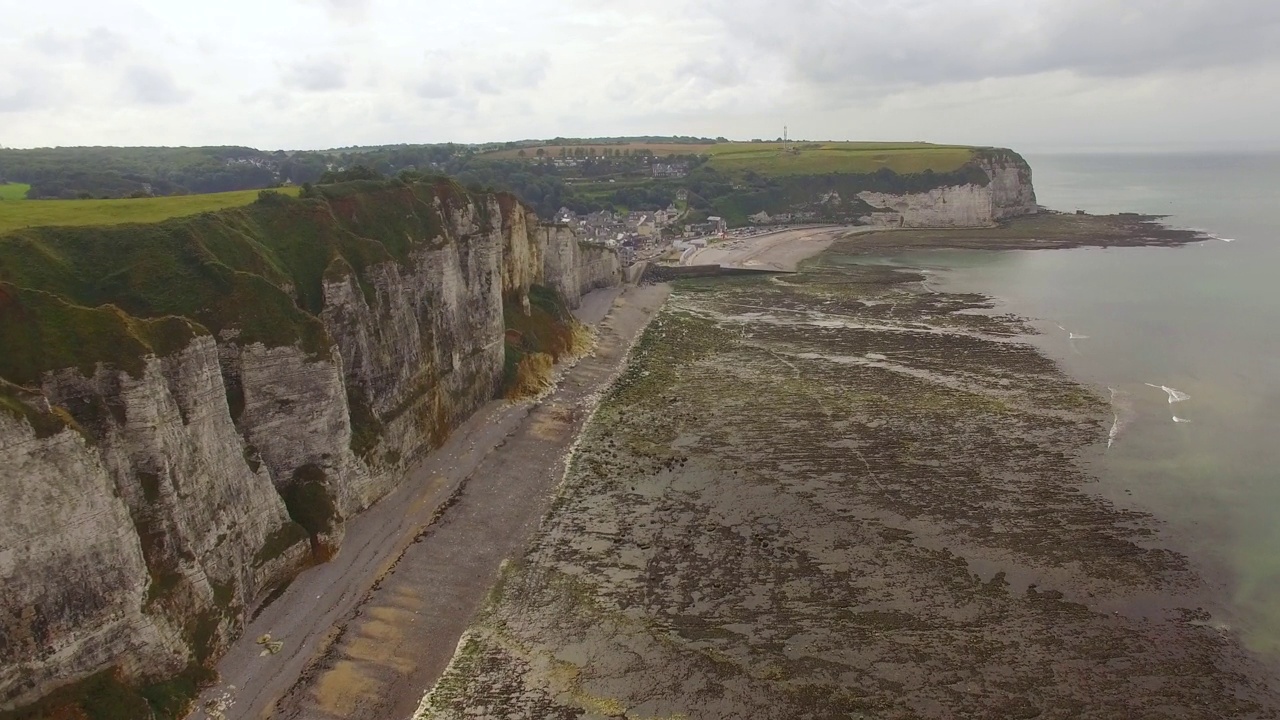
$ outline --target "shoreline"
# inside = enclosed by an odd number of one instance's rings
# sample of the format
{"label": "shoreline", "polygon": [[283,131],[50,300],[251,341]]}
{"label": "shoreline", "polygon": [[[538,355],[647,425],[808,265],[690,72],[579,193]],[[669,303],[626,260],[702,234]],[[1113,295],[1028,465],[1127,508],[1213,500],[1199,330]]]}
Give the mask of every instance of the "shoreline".
{"label": "shoreline", "polygon": [[[581,426],[581,408],[595,401],[600,385],[620,369],[624,353],[666,298],[666,286],[623,286],[588,295],[576,315],[597,327],[596,349],[559,373],[557,388],[537,400],[513,404],[495,400],[470,418],[394,492],[351,521],[343,551],[333,561],[307,571],[253,621],[219,664],[220,683],[204,692],[188,718],[329,717],[382,717],[410,712],[455,650],[458,636],[491,585],[501,559],[520,546],[539,520],[559,475],[539,471],[552,469]],[[261,657],[254,639],[264,632],[285,643],[281,654]]]}
{"label": "shoreline", "polygon": [[[1156,616],[1179,607],[1203,608],[1213,616],[1212,627],[1230,636],[1254,659],[1280,673],[1280,651],[1263,649],[1257,617],[1240,608],[1233,595],[1241,586],[1241,574],[1228,552],[1232,541],[1226,524],[1219,518],[1191,517],[1175,511],[1171,502],[1150,488],[1150,480],[1145,488],[1122,473],[1100,469],[1091,473],[1095,481],[1082,489],[1122,511],[1154,516],[1161,525],[1148,546],[1172,550],[1186,559],[1202,586],[1184,593],[1138,594],[1117,600],[1110,608],[1125,614]],[[1074,382],[1088,388],[1108,404],[1099,416],[1100,440],[1082,452],[1080,463],[1094,467],[1116,452],[1129,456],[1119,462],[1163,463],[1163,456],[1133,456],[1132,433],[1148,432],[1171,419],[1169,414],[1187,416],[1188,408],[1164,397],[1181,391],[1138,380],[1115,378],[1114,371],[1126,375],[1123,368],[1098,373],[1099,367],[1080,366],[1080,350],[1074,349],[1077,340],[1087,344],[1099,339],[1072,333],[1080,327],[1064,328],[1052,313],[1037,312],[1016,294],[993,293],[993,287],[982,282],[947,280],[950,270],[924,262],[925,269],[910,260],[929,257],[925,254],[911,259],[899,258],[894,260],[903,271],[929,272],[932,285],[938,293],[980,293],[992,303],[988,314],[1019,316],[1035,326],[1023,339],[1049,358]],[[1223,239],[1209,229],[1163,225],[1164,216],[1150,216],[1164,228],[1198,234],[1191,242],[1199,244]],[[1106,248],[1094,245],[1077,245],[1058,249],[1098,251]],[[1153,245],[1157,247],[1178,248],[1182,242]],[[1214,412],[1212,407],[1200,407],[1201,412]],[[1177,424],[1199,420],[1174,419]],[[1209,398],[1193,393],[1203,402]],[[1188,410],[1195,416],[1195,403]]]}
{"label": "shoreline", "polygon": [[861,232],[871,232],[873,228],[860,228],[856,226],[816,226],[768,232],[748,237],[734,238],[704,247],[692,253],[682,265],[719,265],[725,268],[795,272],[799,263],[824,251],[838,238]]}
{"label": "shoreline", "polygon": [[[990,305],[979,295],[922,290],[914,273],[886,266],[818,262],[799,274],[737,283],[696,282],[673,296],[630,372],[585,431],[581,455],[537,538],[504,574],[441,681],[426,695],[418,718],[460,719],[481,703],[495,717],[595,715],[768,717],[825,716],[1030,716],[1063,712],[1125,716],[1160,706],[1200,718],[1270,716],[1278,702],[1265,674],[1239,642],[1224,637],[1192,599],[1205,581],[1159,538],[1157,518],[1114,506],[1092,495],[1080,452],[1096,443],[1103,402],[1031,345],[1008,340],[1025,330],[1024,318],[973,314]],[[1120,245],[1178,245],[1204,238],[1125,217],[1051,216],[1005,227],[956,231],[903,231],[848,239],[835,252],[866,257],[908,249],[1025,249]],[[1156,608],[1139,607],[1143,597],[1163,598]]]}
{"label": "shoreline", "polygon": [[1167,226],[1161,222],[1166,216],[1129,213],[1098,215],[1060,212],[1044,209],[1039,214],[1012,218],[990,226],[969,227],[908,228],[841,225],[819,225],[795,228],[730,239],[696,250],[681,265],[718,265],[724,268],[795,273],[801,263],[824,252],[837,242],[859,238],[860,254],[887,252],[899,253],[923,249],[1064,249],[1079,247],[1173,246],[1213,239],[1217,236],[1198,229]]}
{"label": "shoreline", "polygon": [[[343,549],[333,560],[305,571],[273,602],[259,610],[218,665],[220,682],[202,692],[187,719],[295,717],[315,698],[314,690],[326,682],[329,705],[350,705],[350,693],[334,692],[334,673],[325,673],[327,662],[343,644],[361,636],[370,613],[384,615],[380,594],[413,568],[422,548],[439,547],[438,541],[423,543],[425,537],[439,535],[466,510],[506,508],[514,541],[542,516],[536,510],[549,494],[547,479],[523,483],[527,495],[522,504],[512,504],[495,481],[522,481],[542,463],[555,462],[553,448],[571,441],[581,423],[573,418],[581,404],[590,403],[601,375],[619,362],[618,346],[631,344],[666,299],[666,286],[622,286],[589,293],[575,315],[599,333],[595,349],[558,372],[556,388],[538,399],[513,403],[496,399],[483,407],[452,433],[446,443],[413,469],[399,488],[350,521]],[[492,583],[465,563],[428,578],[418,578],[422,587],[438,589],[451,578],[470,580],[445,608],[436,603],[440,624],[464,627],[475,607],[484,595]],[[418,653],[426,646],[447,662],[458,639],[443,641],[433,633],[413,648]],[[266,632],[284,643],[281,654],[264,656],[254,639]],[[398,689],[398,707],[415,706],[424,690],[420,685]],[[521,454],[517,443],[530,436],[538,440],[542,452]],[[352,708],[365,714],[333,713],[331,717],[384,717],[372,708]],[[371,689],[359,679],[349,689],[363,696]],[[303,716],[324,718],[322,702]],[[359,678],[346,664],[336,674]],[[419,618],[411,616],[396,618],[412,627]],[[498,494],[487,504],[485,494]],[[378,657],[365,658],[376,667]]]}

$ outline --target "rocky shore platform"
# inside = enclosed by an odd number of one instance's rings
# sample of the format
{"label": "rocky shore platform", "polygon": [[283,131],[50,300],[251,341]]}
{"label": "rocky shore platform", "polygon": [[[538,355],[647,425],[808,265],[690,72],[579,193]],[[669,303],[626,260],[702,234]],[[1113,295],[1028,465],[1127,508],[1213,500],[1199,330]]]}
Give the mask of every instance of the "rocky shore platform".
{"label": "rocky shore platform", "polygon": [[1215,589],[1162,540],[1157,518],[1112,506],[1087,488],[1094,479],[1084,458],[1107,442],[1108,404],[1023,340],[1032,330],[1023,318],[996,314],[985,296],[938,293],[919,273],[864,259],[928,248],[1018,249],[1180,244],[1203,239],[1193,232],[1164,228],[1148,217],[1045,214],[988,229],[899,231],[843,236],[794,274],[679,281],[585,429],[562,486],[532,541],[505,569],[440,680],[423,699],[418,718],[1276,718],[1280,700],[1271,669],[1220,628],[1206,600]]}

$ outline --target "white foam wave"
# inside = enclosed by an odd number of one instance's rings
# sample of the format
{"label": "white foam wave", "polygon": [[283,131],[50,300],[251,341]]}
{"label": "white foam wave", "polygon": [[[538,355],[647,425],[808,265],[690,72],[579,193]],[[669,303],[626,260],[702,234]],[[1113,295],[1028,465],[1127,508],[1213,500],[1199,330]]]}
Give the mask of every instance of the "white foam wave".
{"label": "white foam wave", "polygon": [[1193,422],[1189,419],[1180,418],[1176,415],[1171,418],[1176,423],[1188,423]]}
{"label": "white foam wave", "polygon": [[1168,400],[1169,404],[1187,401],[1192,398],[1190,395],[1177,389],[1162,385],[1157,385],[1150,383],[1144,383],[1149,387],[1161,389],[1168,395]]}
{"label": "white foam wave", "polygon": [[1068,340],[1074,340],[1089,339],[1089,335],[1079,334],[1071,331],[1059,324],[1057,327],[1064,332],[1068,334]]}
{"label": "white foam wave", "polygon": [[1117,398],[1121,395],[1116,389],[1108,387],[1110,393],[1112,405],[1114,409],[1113,416],[1113,423],[1109,431],[1107,445],[1108,449],[1112,448],[1119,436],[1124,424],[1121,419],[1121,411],[1123,404],[1117,402]]}

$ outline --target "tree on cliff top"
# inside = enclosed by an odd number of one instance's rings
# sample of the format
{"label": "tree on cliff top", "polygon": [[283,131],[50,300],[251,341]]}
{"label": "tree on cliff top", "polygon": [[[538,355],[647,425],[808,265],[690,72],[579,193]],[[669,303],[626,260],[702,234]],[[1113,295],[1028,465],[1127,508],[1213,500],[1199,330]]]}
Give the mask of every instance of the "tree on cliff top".
{"label": "tree on cliff top", "polygon": [[319,184],[329,184],[363,180],[381,180],[385,177],[376,170],[364,165],[358,164],[346,169],[335,171],[331,170],[324,173],[319,180]]}

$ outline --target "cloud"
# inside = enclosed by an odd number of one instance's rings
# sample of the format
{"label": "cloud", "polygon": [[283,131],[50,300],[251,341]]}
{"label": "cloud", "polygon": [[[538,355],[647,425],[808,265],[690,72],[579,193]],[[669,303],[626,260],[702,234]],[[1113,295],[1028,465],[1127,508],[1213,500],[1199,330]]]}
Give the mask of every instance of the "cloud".
{"label": "cloud", "polygon": [[129,53],[131,49],[131,45],[125,36],[102,27],[96,27],[84,33],[71,33],[59,32],[49,29],[29,35],[26,40],[26,46],[33,51],[63,61],[77,59],[90,64],[110,63]]}
{"label": "cloud", "polygon": [[[554,135],[680,134],[775,137],[786,123],[797,134],[817,138],[923,138],[950,142],[1092,144],[1149,137],[1275,148],[1274,120],[1280,98],[1266,89],[1280,85],[1280,3],[1275,0],[609,0],[486,0],[482,3],[429,3],[410,0],[223,0],[217,3],[126,3],[126,9],[87,0],[20,4],[0,28],[0,105],[8,145],[177,142],[299,147],[376,142],[475,141]],[[246,16],[255,18],[232,32],[220,31]],[[148,124],[138,124],[136,107],[146,107]]]}
{"label": "cloud", "polygon": [[43,91],[43,87],[34,83],[24,83],[15,89],[0,92],[0,113],[17,113],[41,109],[49,103],[49,96]]}
{"label": "cloud", "polygon": [[460,90],[457,83],[448,79],[437,76],[429,76],[419,80],[412,86],[416,95],[421,98],[431,100],[448,98],[456,96]]}
{"label": "cloud", "polygon": [[536,50],[508,57],[501,70],[505,70],[509,77],[517,84],[522,87],[538,87],[547,76],[551,60],[548,52],[544,50]]}
{"label": "cloud", "polygon": [[742,62],[737,58],[727,53],[699,57],[686,62],[677,68],[677,76],[693,78],[713,87],[730,87],[738,85],[746,79],[746,75]]}
{"label": "cloud", "polygon": [[757,0],[719,0],[717,15],[732,39],[785,64],[799,80],[825,87],[855,89],[909,85],[927,85],[1029,75],[1064,70],[1095,77],[1127,77],[1253,62],[1280,56],[1280,3],[1251,0],[1129,0],[1123,4],[1105,0],[1027,0],[1023,2],[984,0],[962,3],[951,0],[795,0],[782,11],[776,3]]}
{"label": "cloud", "polygon": [[548,76],[551,57],[544,49],[525,52],[491,55],[486,53],[430,51],[426,54],[423,69],[408,80],[408,86],[417,97],[431,100],[455,97],[465,90],[484,96],[497,96],[534,89],[540,86]]}
{"label": "cloud", "polygon": [[87,63],[109,63],[128,53],[130,49],[130,44],[124,36],[110,30],[100,27],[94,29],[83,38],[80,43],[82,56]]}
{"label": "cloud", "polygon": [[330,58],[319,59],[311,58],[294,63],[285,71],[284,78],[286,84],[306,91],[319,92],[342,89],[347,86],[347,66],[338,60]]}
{"label": "cloud", "polygon": [[159,68],[142,65],[133,65],[124,70],[123,87],[125,97],[132,101],[149,105],[164,105],[180,103],[189,96],[175,81],[167,71]]}
{"label": "cloud", "polygon": [[429,51],[425,53],[421,69],[409,77],[407,86],[415,96],[429,100],[436,100],[455,97],[461,90],[456,68],[463,64],[459,58],[451,54],[439,51]]}
{"label": "cloud", "polygon": [[537,88],[546,79],[551,60],[549,53],[544,50],[536,50],[520,53],[507,53],[488,58],[476,58],[474,62],[464,65],[469,68],[466,74],[468,86],[477,92],[486,95],[499,95],[511,92]]}
{"label": "cloud", "polygon": [[372,4],[372,0],[306,0],[311,4],[317,4],[325,7],[336,20],[363,22],[369,17]]}

